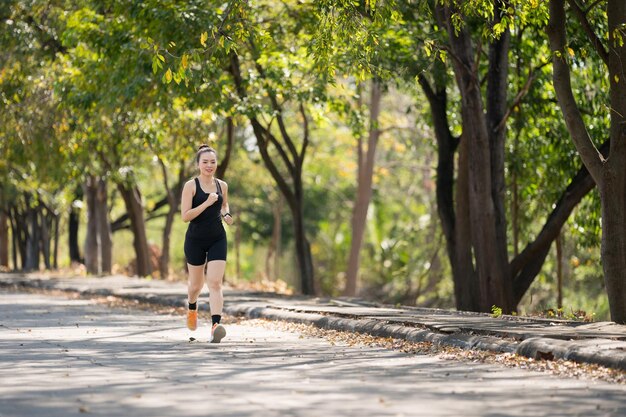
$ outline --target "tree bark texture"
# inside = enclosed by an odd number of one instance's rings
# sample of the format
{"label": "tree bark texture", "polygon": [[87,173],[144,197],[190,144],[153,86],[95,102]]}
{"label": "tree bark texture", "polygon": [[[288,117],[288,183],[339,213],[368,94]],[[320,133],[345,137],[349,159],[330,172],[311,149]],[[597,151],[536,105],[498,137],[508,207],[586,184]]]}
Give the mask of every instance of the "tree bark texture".
{"label": "tree bark texture", "polygon": [[179,165],[178,178],[177,184],[171,189],[167,179],[167,171],[162,161],[160,161],[164,177],[165,187],[167,195],[168,209],[162,235],[162,250],[159,262],[159,271],[161,278],[165,278],[169,277],[169,273],[171,232],[176,216],[179,210],[182,194],[182,187],[187,176],[187,172],[185,168],[185,162],[181,161]]}
{"label": "tree bark texture", "polygon": [[40,248],[44,263],[45,269],[51,269],[51,253],[50,246],[51,238],[50,225],[51,221],[50,216],[45,214],[43,208],[38,211],[40,230]]}
{"label": "tree bark texture", "polygon": [[[68,241],[70,262],[84,263],[80,254],[78,234],[80,223],[80,210],[77,204],[72,204],[71,210],[69,214],[68,225]],[[83,197],[82,187],[78,187],[75,192],[75,202],[82,201]]]}
{"label": "tree bark texture", "polygon": [[54,269],[58,269],[58,250],[60,237],[59,233],[60,223],[60,216],[56,215],[54,221],[54,235],[53,258],[53,267]]}
{"label": "tree bark texture", "polygon": [[555,242],[556,244],[556,262],[557,284],[557,308],[562,310],[563,304],[563,253],[562,236],[560,233]]}
{"label": "tree bark texture", "polygon": [[371,85],[369,111],[370,125],[368,135],[367,149],[364,151],[361,138],[358,139],[357,156],[357,192],[352,211],[352,235],[346,275],[346,284],[343,295],[350,296],[355,296],[357,291],[357,284],[361,249],[364,236],[368,210],[372,195],[372,184],[377,144],[380,136],[379,118],[382,94],[382,86],[379,80],[372,80]]}
{"label": "tree bark texture", "polygon": [[[14,269],[25,269],[26,253],[26,241],[27,229],[25,226],[26,220],[25,212],[20,212],[15,202],[9,208],[9,219],[12,231],[13,245],[13,253]],[[19,267],[18,264],[18,257],[19,259]]]}
{"label": "tree bark texture", "polygon": [[[502,123],[508,110],[508,105],[507,101],[508,89],[510,34],[509,30],[505,30],[499,37],[490,43],[489,48],[486,99],[486,119],[487,123],[491,168],[491,196],[494,205],[495,227],[496,241],[494,247],[496,254],[495,262],[499,271],[503,294],[501,297],[508,302],[508,309],[512,311],[517,307],[512,302],[512,286],[508,269],[509,264],[508,253],[507,230],[505,199],[506,186],[505,179],[505,154],[506,124]],[[509,5],[508,0],[494,0],[494,17],[493,24],[500,23],[503,12]]]}
{"label": "tree bark texture", "polygon": [[31,271],[38,270],[40,265],[40,229],[38,219],[38,208],[30,206],[30,196],[26,195],[26,226],[27,230],[26,237],[26,255],[24,265],[24,269],[27,271]]}
{"label": "tree bark texture", "polygon": [[9,267],[9,233],[8,216],[2,209],[0,212],[0,266],[7,268]]}
{"label": "tree bark texture", "polygon": [[279,277],[280,269],[279,267],[280,263],[281,241],[282,229],[281,215],[282,209],[282,196],[279,195],[278,200],[272,207],[273,220],[272,235],[271,241],[268,250],[266,260],[266,276],[273,281]]}
{"label": "tree bark texture", "polygon": [[226,117],[226,147],[225,151],[221,157],[216,173],[217,178],[224,179],[229,165],[233,149],[234,143],[234,123],[232,117]]}
{"label": "tree bark texture", "polygon": [[[459,146],[460,140],[451,134],[447,117],[447,96],[445,83],[439,79],[435,80],[435,90],[424,77],[420,77],[419,82],[429,102],[437,143],[437,165],[436,188],[437,211],[442,224],[442,228],[446,241],[446,247],[453,275],[455,299],[457,309],[475,311],[479,309],[478,302],[479,298],[477,281],[473,263],[471,248],[467,174],[468,152],[466,140]],[[455,187],[455,152],[459,149],[457,182]]]}
{"label": "tree bark texture", "polygon": [[87,223],[85,241],[84,247],[85,265],[87,273],[97,275],[100,273],[100,264],[98,234],[97,196],[98,189],[97,186],[97,178],[93,175],[88,175],[84,183],[83,192],[87,206]]}
{"label": "tree bark texture", "polygon": [[602,204],[602,256],[605,280],[612,320],[619,323],[626,323],[626,134],[626,74],[624,70],[626,61],[626,50],[624,29],[626,25],[626,3],[622,0],[609,0],[607,6],[609,37],[609,60],[608,64],[610,85],[610,128],[611,146],[609,158],[604,167],[603,183],[600,189]]}
{"label": "tree bark texture", "polygon": [[99,177],[96,182],[96,207],[97,227],[100,259],[101,263],[100,272],[103,274],[110,274],[112,271],[112,261],[113,245],[112,236],[108,214],[109,210],[108,205],[108,190],[106,177]]}
{"label": "tree bark texture", "polygon": [[150,260],[150,253],[145,225],[143,205],[141,194],[137,186],[119,182],[117,186],[123,198],[130,221],[131,225],[131,230],[133,234],[133,244],[136,256],[136,263],[135,274],[139,276],[148,276],[152,273],[152,268]]}
{"label": "tree bark texture", "polygon": [[[463,127],[462,141],[466,141],[468,162],[468,195],[470,226],[470,234],[476,272],[478,278],[480,299],[479,304],[480,311],[489,311],[494,304],[506,312],[512,311],[510,282],[508,282],[507,265],[502,263],[502,252],[507,247],[501,248],[501,235],[497,212],[498,205],[493,200],[494,189],[500,180],[494,179],[494,173],[504,176],[504,172],[494,172],[500,167],[493,167],[493,162],[488,124],[485,118],[478,73],[474,63],[474,49],[470,35],[465,28],[456,29],[451,21],[452,10],[447,6],[447,25],[452,51],[454,55],[453,64],[456,79],[461,95],[461,115]],[[500,74],[489,73],[490,77],[500,77]]]}

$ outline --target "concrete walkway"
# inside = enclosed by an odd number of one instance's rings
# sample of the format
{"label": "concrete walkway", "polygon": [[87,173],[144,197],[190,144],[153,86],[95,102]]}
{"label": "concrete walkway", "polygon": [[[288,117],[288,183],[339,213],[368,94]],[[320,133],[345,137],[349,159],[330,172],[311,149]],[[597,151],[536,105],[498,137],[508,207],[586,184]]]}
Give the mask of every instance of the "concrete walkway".
{"label": "concrete walkway", "polygon": [[558,378],[543,374],[498,366],[447,361],[426,355],[412,355],[381,348],[353,347],[248,324],[227,325],[228,337],[220,344],[207,344],[208,326],[195,331],[200,341],[190,343],[180,315],[157,314],[142,310],[109,308],[88,299],[71,299],[34,293],[22,293],[0,288],[0,417],[134,416],[139,417],[251,416],[274,417],[355,416],[493,417],[502,416],[626,416],[626,386],[571,378]]}
{"label": "concrete walkway", "polygon": [[[506,316],[494,318],[487,314],[409,307],[393,308],[355,299],[325,299],[309,297],[289,297],[266,293],[243,292],[225,290],[225,312],[235,316],[259,317],[312,324],[324,328],[362,332],[380,336],[401,338],[413,341],[424,341],[470,349],[480,349],[498,352],[513,352],[532,358],[560,358],[586,363],[593,363],[617,369],[626,370],[626,326],[608,322],[585,323],[562,320],[534,319]],[[0,274],[0,286],[44,288],[79,292],[88,295],[112,295],[161,305],[184,306],[186,295],[186,284],[119,276],[92,278],[35,278],[12,274]]]}

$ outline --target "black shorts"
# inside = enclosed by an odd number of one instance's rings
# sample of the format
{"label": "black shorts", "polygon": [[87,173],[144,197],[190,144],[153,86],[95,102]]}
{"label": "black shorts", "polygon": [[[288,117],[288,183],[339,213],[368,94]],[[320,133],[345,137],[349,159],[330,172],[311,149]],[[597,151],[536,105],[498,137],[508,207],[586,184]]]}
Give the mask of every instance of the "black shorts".
{"label": "black shorts", "polygon": [[225,234],[214,239],[197,239],[186,236],[184,246],[184,251],[187,262],[191,265],[198,266],[203,265],[207,262],[218,260],[222,260],[226,261],[227,253],[227,239]]}

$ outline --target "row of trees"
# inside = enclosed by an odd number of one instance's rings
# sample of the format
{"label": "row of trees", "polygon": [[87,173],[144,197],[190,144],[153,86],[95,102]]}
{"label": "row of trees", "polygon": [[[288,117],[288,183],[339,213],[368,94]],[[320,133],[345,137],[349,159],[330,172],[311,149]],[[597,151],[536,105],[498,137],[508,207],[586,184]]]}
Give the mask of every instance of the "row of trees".
{"label": "row of trees", "polygon": [[[397,212],[384,212],[389,181],[376,184],[382,170],[389,148],[404,148],[402,129],[409,127],[410,148],[436,166],[436,173],[420,176],[424,193],[434,192],[431,226],[406,233],[428,233],[427,246],[444,238],[457,309],[489,311],[494,304],[509,312],[516,308],[544,266],[552,245],[575,209],[597,183],[602,207],[602,251],[605,281],[613,320],[626,322],[626,298],[624,238],[624,167],[622,153],[624,83],[621,78],[626,7],[614,0],[596,2],[513,0],[258,2],[107,2],[73,1],[13,2],[1,13],[3,130],[2,209],[11,223],[15,265],[37,269],[40,250],[48,267],[56,264],[55,249],[59,234],[59,218],[81,194],[88,209],[84,263],[94,274],[112,270],[111,231],[131,228],[138,275],[152,274],[145,224],[154,215],[164,216],[159,270],[163,276],[169,272],[170,240],[183,182],[194,173],[190,157],[196,144],[206,141],[206,131],[218,132],[222,176],[237,183],[244,173],[225,174],[230,160],[242,152],[264,167],[286,205],[301,291],[310,295],[337,285],[314,276],[324,266],[314,256],[311,241],[331,220],[346,225],[350,246],[345,255],[343,293],[357,294],[364,243],[371,242],[374,224],[394,217],[413,225],[417,223]],[[310,155],[319,155],[341,128],[350,132],[353,180],[345,189],[351,201],[349,215],[334,214],[341,206],[323,208],[313,180],[334,178],[318,171]],[[141,166],[157,166],[164,193],[147,207],[142,192]],[[386,120],[385,97],[409,96],[410,127]],[[284,233],[280,210],[273,210],[270,234],[270,253]],[[258,210],[242,200],[239,207],[249,223],[261,223]],[[380,239],[382,251],[403,252],[392,243],[400,232],[394,224],[391,239]],[[69,223],[70,251],[77,258],[76,218]],[[120,197],[124,208],[115,219],[108,204]],[[420,254],[438,263],[438,251]],[[415,122],[428,113],[428,125]]]}

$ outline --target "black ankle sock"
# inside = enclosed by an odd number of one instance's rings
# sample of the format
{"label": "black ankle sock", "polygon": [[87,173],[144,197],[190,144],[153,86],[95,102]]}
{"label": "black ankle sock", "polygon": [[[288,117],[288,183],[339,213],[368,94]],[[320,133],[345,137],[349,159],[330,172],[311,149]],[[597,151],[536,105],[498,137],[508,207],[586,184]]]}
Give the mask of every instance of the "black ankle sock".
{"label": "black ankle sock", "polygon": [[214,315],[210,316],[212,317],[212,324],[220,323],[221,317],[221,315]]}
{"label": "black ankle sock", "polygon": [[189,310],[197,310],[197,302],[193,303],[189,303],[188,305]]}

